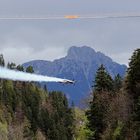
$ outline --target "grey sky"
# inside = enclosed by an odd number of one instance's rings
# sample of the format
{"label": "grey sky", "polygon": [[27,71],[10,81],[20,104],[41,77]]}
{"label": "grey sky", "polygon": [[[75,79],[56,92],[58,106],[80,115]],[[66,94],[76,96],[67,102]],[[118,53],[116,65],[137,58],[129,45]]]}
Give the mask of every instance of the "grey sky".
{"label": "grey sky", "polygon": [[[77,46],[81,46],[85,45],[93,47],[95,50],[100,51],[111,57],[114,60],[118,62],[127,64],[130,57],[134,49],[140,48],[140,18],[129,18],[124,19],[97,19],[91,20],[91,19],[61,20],[34,21],[30,20],[26,21],[0,20],[0,53],[3,53],[6,59],[6,60],[13,61],[17,63],[22,63],[30,60],[37,59],[51,60],[65,56],[69,47],[74,45]],[[73,15],[100,15],[108,13],[114,14],[119,13],[133,13],[140,14],[140,0],[11,0],[0,0],[0,17],[13,16],[46,16]]]}

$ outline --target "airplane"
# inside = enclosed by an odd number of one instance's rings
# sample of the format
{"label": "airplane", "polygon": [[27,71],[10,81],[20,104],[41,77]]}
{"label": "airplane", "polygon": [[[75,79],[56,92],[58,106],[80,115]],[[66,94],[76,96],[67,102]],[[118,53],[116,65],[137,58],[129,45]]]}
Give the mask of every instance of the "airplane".
{"label": "airplane", "polygon": [[75,84],[75,81],[73,80],[67,80],[63,79],[65,80],[59,82],[59,83],[70,84]]}

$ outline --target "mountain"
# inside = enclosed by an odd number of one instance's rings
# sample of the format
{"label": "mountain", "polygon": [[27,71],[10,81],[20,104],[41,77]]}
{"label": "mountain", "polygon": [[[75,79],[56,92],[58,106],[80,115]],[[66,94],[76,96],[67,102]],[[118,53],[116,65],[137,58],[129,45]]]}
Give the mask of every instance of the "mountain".
{"label": "mountain", "polygon": [[64,57],[53,61],[36,60],[28,62],[23,64],[24,67],[28,67],[30,65],[34,67],[35,73],[49,76],[53,76],[63,78],[74,80],[76,81],[75,85],[64,85],[60,83],[47,83],[48,90],[52,91],[53,90],[62,91],[66,94],[70,101],[74,101],[75,104],[78,105],[80,100],[89,95],[94,80],[96,71],[101,64],[104,64],[107,70],[110,74],[113,77],[119,73],[122,77],[125,75],[126,69],[127,68],[125,65],[121,65],[115,62],[109,57],[100,52],[96,52],[95,50],[91,48],[86,46],[80,47],[72,46],[68,51],[67,56]]}

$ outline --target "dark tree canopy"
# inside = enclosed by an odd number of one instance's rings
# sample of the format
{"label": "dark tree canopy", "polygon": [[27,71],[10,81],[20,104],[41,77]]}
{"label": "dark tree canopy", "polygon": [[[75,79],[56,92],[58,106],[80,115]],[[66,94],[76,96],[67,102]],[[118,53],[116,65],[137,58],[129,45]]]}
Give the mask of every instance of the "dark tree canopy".
{"label": "dark tree canopy", "polygon": [[96,91],[100,91],[98,92],[103,91],[109,91],[113,90],[113,80],[110,75],[109,75],[105,69],[105,66],[104,68],[103,63],[98,69],[96,73],[95,81],[94,90]]}
{"label": "dark tree canopy", "polygon": [[0,58],[0,66],[5,66],[5,63],[3,55],[1,53]]}
{"label": "dark tree canopy", "polygon": [[116,92],[120,90],[122,86],[122,81],[123,81],[122,77],[118,74],[117,74],[114,79],[114,91],[116,91]]}
{"label": "dark tree canopy", "polygon": [[136,89],[139,89],[140,85],[140,49],[136,49],[138,50],[135,50],[130,60],[129,65],[129,66],[127,74],[127,88],[130,93],[134,95],[131,95],[135,98],[136,97],[137,99],[137,95],[138,97],[140,93],[139,90]]}
{"label": "dark tree canopy", "polygon": [[133,122],[132,120],[133,127],[134,126],[136,127],[133,128],[135,132],[134,136],[135,134],[138,140],[139,138],[140,140],[140,49],[136,49],[138,50],[135,50],[130,60],[129,65],[129,66],[127,74],[126,84],[127,90],[130,95],[133,99],[132,114],[133,114],[132,117]]}
{"label": "dark tree canopy", "polygon": [[32,66],[28,66],[26,69],[26,72],[30,73],[34,73],[34,70]]}
{"label": "dark tree canopy", "polygon": [[[0,79],[0,139],[27,139],[32,140],[30,139],[39,140],[73,140],[74,134],[74,120],[73,111],[71,107],[69,107],[67,98],[66,97],[63,93],[57,91],[53,92],[49,92],[45,86],[45,90],[38,87],[37,85],[38,84],[15,81],[5,80]],[[17,66],[13,63],[8,63],[8,68],[11,69],[16,69],[20,71],[24,71],[23,66],[19,65]],[[26,72],[33,73],[33,68],[34,67],[31,66],[27,67]],[[4,60],[2,54],[0,57],[0,63],[3,67],[4,65]]]}
{"label": "dark tree canopy", "polygon": [[89,122],[87,125],[87,126],[91,131],[92,132],[89,136],[89,140],[97,140],[101,139],[101,136],[100,136],[103,131],[105,127],[105,124],[103,120],[105,115],[106,109],[107,109],[106,107],[108,103],[108,92],[112,92],[113,90],[113,80],[109,74],[107,72],[104,66],[102,64],[98,69],[96,73],[95,82],[93,92],[93,99],[90,103],[90,107],[89,110],[86,111],[86,115]]}
{"label": "dark tree canopy", "polygon": [[24,67],[21,65],[19,65],[15,68],[19,71],[24,71]]}
{"label": "dark tree canopy", "polygon": [[8,63],[7,66],[8,69],[13,69],[11,70],[16,69],[16,64],[12,62],[10,63]]}

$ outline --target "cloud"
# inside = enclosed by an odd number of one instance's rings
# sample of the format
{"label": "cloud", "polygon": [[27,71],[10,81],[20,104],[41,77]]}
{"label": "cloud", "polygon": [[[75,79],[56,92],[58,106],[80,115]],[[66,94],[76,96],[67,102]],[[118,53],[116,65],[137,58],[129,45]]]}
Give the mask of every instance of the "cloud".
{"label": "cloud", "polygon": [[4,54],[6,61],[6,62],[10,61],[11,62],[16,62],[17,64],[21,64],[27,61],[39,59],[44,60],[51,60],[62,57],[66,55],[65,49],[62,47],[59,48],[57,45],[57,47],[53,46],[49,47],[45,47],[45,46],[40,49],[39,48],[34,50],[35,49],[24,42],[19,42],[13,41],[15,42],[8,42],[7,44],[3,45],[3,48],[1,49],[1,53]]}

